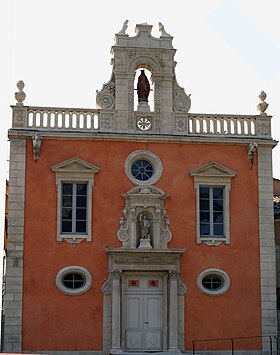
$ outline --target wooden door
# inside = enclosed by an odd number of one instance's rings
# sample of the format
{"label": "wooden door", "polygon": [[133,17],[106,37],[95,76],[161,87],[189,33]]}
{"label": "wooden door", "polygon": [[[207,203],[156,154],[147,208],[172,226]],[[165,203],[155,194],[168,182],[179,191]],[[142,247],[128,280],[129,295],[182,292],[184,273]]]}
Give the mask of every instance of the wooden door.
{"label": "wooden door", "polygon": [[139,277],[127,277],[127,283],[125,299],[125,349],[131,351],[162,351],[162,278],[158,276],[154,277],[149,276],[145,277],[143,276]]}

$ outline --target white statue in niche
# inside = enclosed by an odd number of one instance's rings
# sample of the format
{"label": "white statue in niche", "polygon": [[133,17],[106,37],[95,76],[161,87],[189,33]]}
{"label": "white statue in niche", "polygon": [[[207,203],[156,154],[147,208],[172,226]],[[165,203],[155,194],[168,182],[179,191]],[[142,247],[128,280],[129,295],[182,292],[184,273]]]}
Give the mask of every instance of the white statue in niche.
{"label": "white statue in niche", "polygon": [[140,229],[141,235],[141,239],[148,239],[150,238],[149,229],[150,225],[151,225],[146,216],[142,214],[140,214],[139,219]]}
{"label": "white statue in niche", "polygon": [[150,243],[151,240],[150,235],[150,228],[151,224],[146,216],[141,213],[139,217],[140,236],[140,244],[138,248],[152,248],[151,244]]}

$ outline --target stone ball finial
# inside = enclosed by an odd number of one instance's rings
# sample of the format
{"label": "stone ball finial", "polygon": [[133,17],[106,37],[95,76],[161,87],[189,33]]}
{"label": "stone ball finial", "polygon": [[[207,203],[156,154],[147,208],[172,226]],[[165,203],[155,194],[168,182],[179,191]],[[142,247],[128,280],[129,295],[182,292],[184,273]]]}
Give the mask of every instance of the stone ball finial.
{"label": "stone ball finial", "polygon": [[267,96],[265,92],[263,91],[262,90],[258,96],[261,101],[257,106],[257,110],[260,111],[261,116],[262,115],[266,115],[265,110],[266,112],[266,110],[269,105],[269,104],[265,102],[265,100]]}
{"label": "stone ball finial", "polygon": [[15,98],[17,101],[16,105],[18,106],[22,106],[23,104],[24,99],[25,101],[26,95],[23,91],[23,89],[25,85],[23,81],[21,80],[17,83],[17,87],[19,91],[18,90],[15,94]]}

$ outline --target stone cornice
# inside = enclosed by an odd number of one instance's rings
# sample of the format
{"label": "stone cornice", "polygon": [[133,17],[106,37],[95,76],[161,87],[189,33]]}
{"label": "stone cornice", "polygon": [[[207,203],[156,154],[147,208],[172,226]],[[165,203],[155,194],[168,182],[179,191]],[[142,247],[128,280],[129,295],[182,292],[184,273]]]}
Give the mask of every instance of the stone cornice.
{"label": "stone cornice", "polygon": [[258,142],[258,145],[275,147],[277,145],[278,141],[268,138],[252,136],[245,137],[225,136],[213,136],[191,135],[147,134],[121,133],[103,133],[97,132],[73,131],[69,131],[42,129],[35,130],[35,129],[21,128],[23,129],[10,129],[8,132],[8,138],[13,139],[17,138],[28,139],[32,138],[35,132],[45,139],[72,140],[105,140],[118,141],[159,142],[194,144],[247,144],[251,142]]}
{"label": "stone cornice", "polygon": [[186,249],[181,248],[167,249],[141,249],[121,248],[106,248],[106,253],[110,255],[123,255],[127,256],[132,255],[149,255],[149,256],[161,254],[161,255],[168,254],[173,254],[180,255],[185,253]]}

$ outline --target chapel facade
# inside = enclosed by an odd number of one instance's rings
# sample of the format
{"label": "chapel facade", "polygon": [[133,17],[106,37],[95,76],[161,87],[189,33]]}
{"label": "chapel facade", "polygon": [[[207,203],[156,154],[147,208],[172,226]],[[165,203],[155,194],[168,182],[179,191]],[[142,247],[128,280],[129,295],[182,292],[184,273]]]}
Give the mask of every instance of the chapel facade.
{"label": "chapel facade", "polygon": [[7,263],[4,309],[3,351],[19,353],[78,354],[172,352],[222,353],[233,345],[240,354],[265,354],[269,349],[269,336],[277,335],[274,225],[273,220],[272,149],[276,143],[271,136],[271,116],[266,114],[265,92],[260,94],[259,115],[198,114],[190,112],[191,98],[177,82],[172,37],[160,22],[158,39],[151,35],[152,25],[136,24],[136,36],[127,35],[127,20],[116,36],[112,50],[112,71],[110,79],[96,94],[96,109],[24,106],[24,83],[20,81],[15,95],[17,102],[13,109],[12,127],[9,131],[10,160]]}

